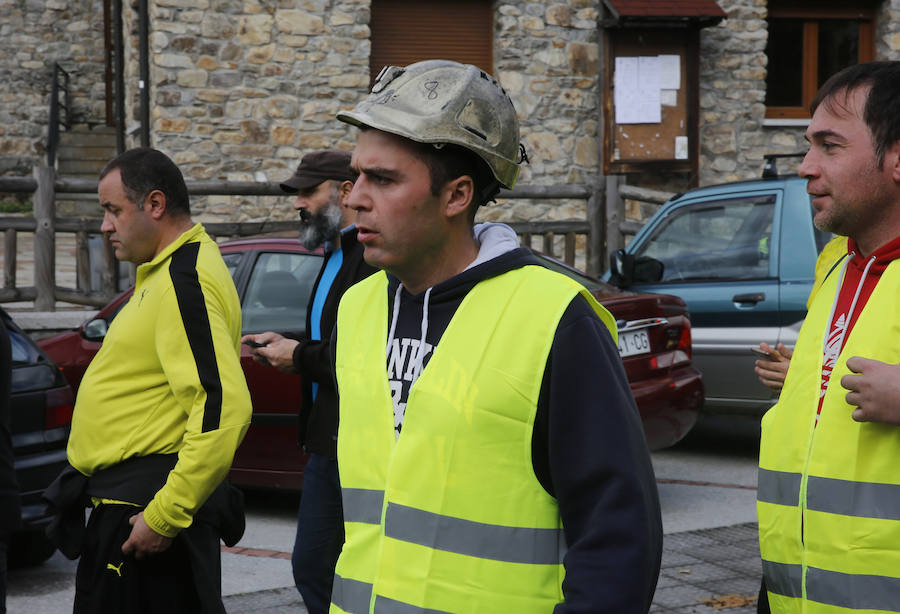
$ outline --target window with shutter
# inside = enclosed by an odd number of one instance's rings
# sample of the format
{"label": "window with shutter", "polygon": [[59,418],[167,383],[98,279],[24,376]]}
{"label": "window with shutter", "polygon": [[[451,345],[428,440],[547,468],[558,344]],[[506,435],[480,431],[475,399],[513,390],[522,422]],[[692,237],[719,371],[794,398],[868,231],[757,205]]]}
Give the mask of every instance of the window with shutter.
{"label": "window with shutter", "polygon": [[383,67],[392,65],[401,66],[427,59],[446,59],[474,65],[493,75],[493,3],[489,0],[456,0],[452,3],[441,0],[372,0],[371,31],[370,76],[372,83]]}

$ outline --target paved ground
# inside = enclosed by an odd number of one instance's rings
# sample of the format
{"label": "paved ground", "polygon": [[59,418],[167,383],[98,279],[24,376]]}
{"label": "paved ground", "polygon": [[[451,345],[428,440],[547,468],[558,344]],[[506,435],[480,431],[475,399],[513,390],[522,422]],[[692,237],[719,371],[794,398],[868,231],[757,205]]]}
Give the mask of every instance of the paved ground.
{"label": "paved ground", "polygon": [[761,568],[755,522],[725,527],[699,530],[666,535],[661,572],[651,613],[710,613],[718,609],[731,614],[756,614],[755,603],[760,584]]}
{"label": "paved ground", "polygon": [[[711,614],[717,611],[729,614],[756,614],[755,599],[759,587],[761,570],[755,523],[746,523],[733,526],[684,532],[666,535],[661,573],[650,614]],[[294,588],[289,587],[228,596],[224,600],[228,614],[259,613],[273,614],[307,612]]]}
{"label": "paved ground", "polygon": [[[676,450],[654,453],[654,464],[657,468],[665,534],[662,567],[651,614],[755,614],[755,601],[761,573],[755,522],[752,502],[756,489],[745,487],[746,475],[734,475],[728,483],[719,482],[722,460],[711,463],[707,456],[703,480],[680,480],[663,477],[677,473],[688,475],[683,465],[693,461],[694,451]],[[229,614],[260,613],[270,614],[307,613],[293,585],[289,561],[295,526],[296,498],[280,493],[256,493],[248,498],[248,529],[238,548],[222,549],[224,603]],[[57,554],[39,568],[12,571],[10,576],[9,614],[56,614],[69,611],[74,593],[74,563]],[[710,526],[715,524],[726,524],[712,528],[678,529],[682,527]],[[707,503],[703,510],[696,507],[698,501]]]}

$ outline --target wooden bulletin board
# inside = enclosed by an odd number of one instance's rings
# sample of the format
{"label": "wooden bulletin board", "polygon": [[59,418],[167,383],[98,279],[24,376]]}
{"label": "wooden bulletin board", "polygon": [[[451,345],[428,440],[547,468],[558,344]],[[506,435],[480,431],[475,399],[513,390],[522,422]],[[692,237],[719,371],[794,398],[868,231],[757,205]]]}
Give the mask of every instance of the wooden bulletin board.
{"label": "wooden bulletin board", "polygon": [[[603,153],[604,174],[652,172],[683,172],[691,174],[691,183],[696,184],[699,152],[698,131],[699,97],[698,62],[699,30],[692,28],[662,28],[658,29],[624,28],[606,30],[604,46],[603,105],[604,110]],[[679,89],[664,91],[658,106],[659,122],[633,123],[617,123],[617,120],[634,121],[634,109],[624,108],[617,114],[615,89],[617,58],[631,58],[618,64],[634,66],[642,58],[658,56],[679,63]],[[635,103],[623,87],[619,99],[624,95],[626,104]]]}

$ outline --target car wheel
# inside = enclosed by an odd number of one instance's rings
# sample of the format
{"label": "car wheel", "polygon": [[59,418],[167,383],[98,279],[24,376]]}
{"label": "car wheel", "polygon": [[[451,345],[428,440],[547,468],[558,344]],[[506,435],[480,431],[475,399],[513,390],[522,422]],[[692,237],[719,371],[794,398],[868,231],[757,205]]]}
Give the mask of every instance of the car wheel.
{"label": "car wheel", "polygon": [[54,554],[56,548],[42,531],[27,531],[13,534],[9,544],[8,555],[8,565],[10,569],[35,566],[40,565]]}

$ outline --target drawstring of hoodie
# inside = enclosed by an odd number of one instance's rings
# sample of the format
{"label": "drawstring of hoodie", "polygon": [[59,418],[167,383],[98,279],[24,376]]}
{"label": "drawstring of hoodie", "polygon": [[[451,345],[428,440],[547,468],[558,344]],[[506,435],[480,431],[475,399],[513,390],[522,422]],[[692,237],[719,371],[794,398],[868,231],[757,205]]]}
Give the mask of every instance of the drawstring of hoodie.
{"label": "drawstring of hoodie", "polygon": [[[844,340],[851,321],[862,289],[865,283],[869,271],[876,259],[873,255],[867,262],[859,281],[849,309],[845,319],[848,325],[844,327],[834,347],[836,347],[838,352],[843,348]],[[831,316],[826,325],[825,339],[827,344],[828,338],[838,300],[840,293],[840,289],[835,297],[832,309]],[[842,279],[844,275],[850,259],[843,266]],[[850,257],[852,258],[855,254],[851,252]]]}
{"label": "drawstring of hoodie", "polygon": [[850,261],[855,254],[851,251],[848,258],[842,267],[837,291],[834,298],[830,315],[826,323],[826,328],[823,343],[823,355],[822,370],[820,374],[820,383],[819,400],[814,424],[818,425],[822,410],[825,391],[829,387],[832,370],[843,347],[846,336],[861,293],[870,269],[876,260],[875,256],[870,257],[866,264],[856,288],[852,301],[844,320],[844,325],[836,339],[830,341],[830,336],[833,328],[835,315],[840,299],[841,291]]}
{"label": "drawstring of hoodie", "polygon": [[[426,338],[428,327],[429,301],[432,287],[429,287],[425,292],[423,308],[423,313],[421,325],[421,337],[415,360],[415,377],[417,378],[423,369],[424,360],[426,349]],[[389,357],[391,348],[396,331],[397,322],[399,317],[402,284],[398,284],[394,297],[391,322],[385,350],[387,360]]]}
{"label": "drawstring of hoodie", "polygon": [[394,296],[392,318],[386,345],[386,359],[389,357],[390,351],[395,333],[400,307],[400,299],[402,288],[402,284],[398,283],[397,289]]}
{"label": "drawstring of hoodie", "polygon": [[422,372],[425,353],[426,341],[426,337],[428,326],[428,322],[429,300],[432,289],[430,286],[426,291],[424,298],[422,322],[421,323],[421,337],[416,360],[415,378],[417,378]]}

